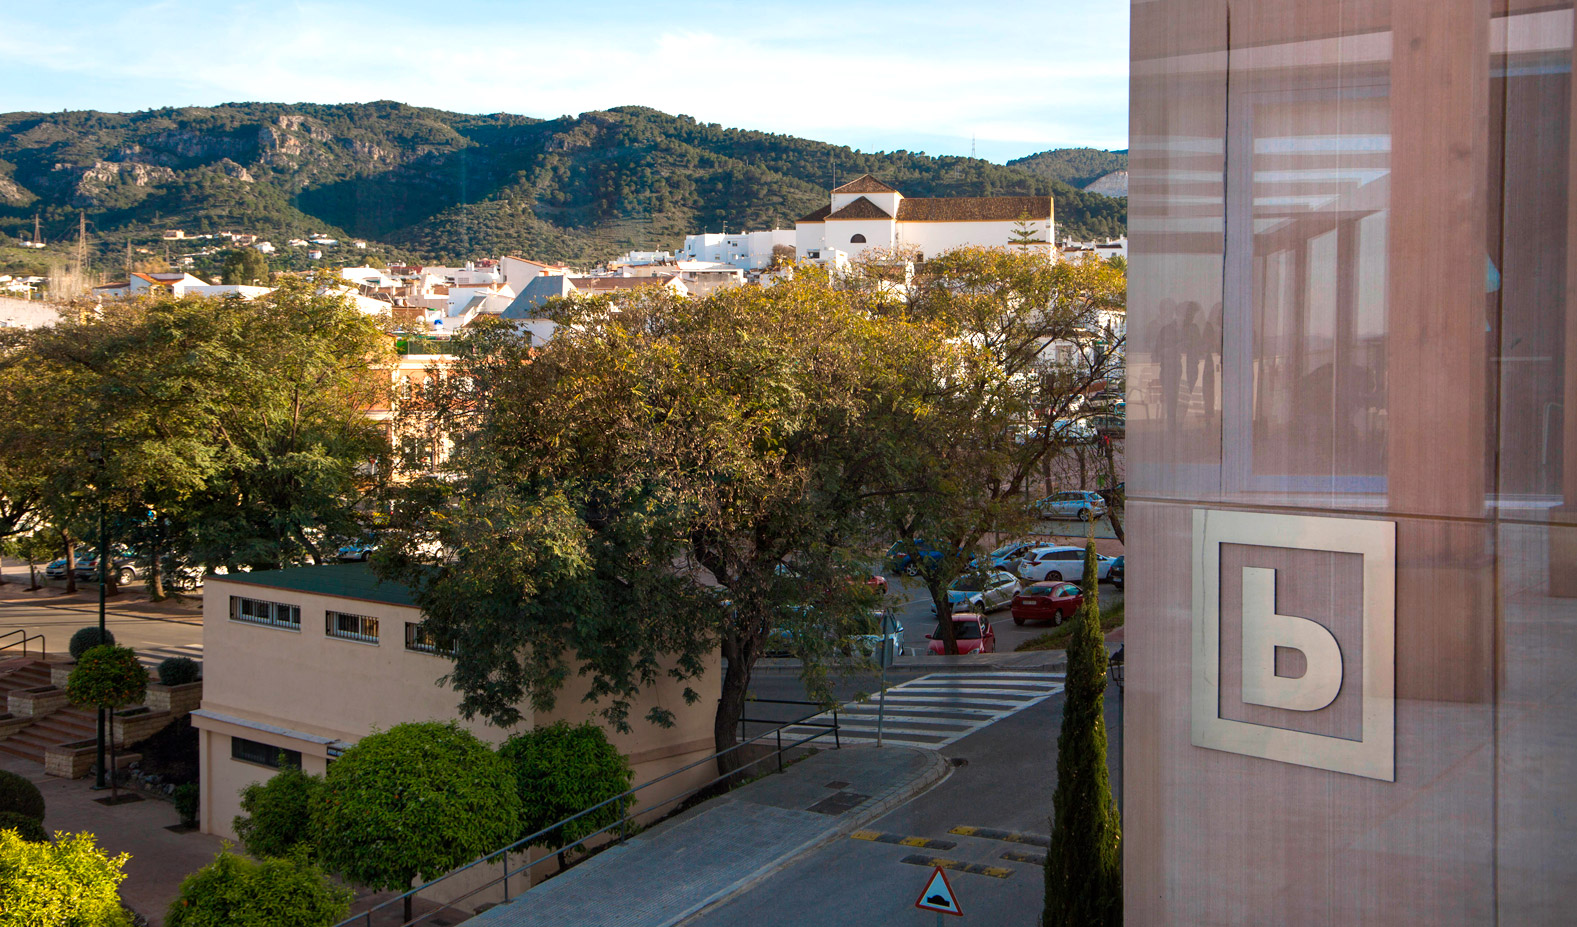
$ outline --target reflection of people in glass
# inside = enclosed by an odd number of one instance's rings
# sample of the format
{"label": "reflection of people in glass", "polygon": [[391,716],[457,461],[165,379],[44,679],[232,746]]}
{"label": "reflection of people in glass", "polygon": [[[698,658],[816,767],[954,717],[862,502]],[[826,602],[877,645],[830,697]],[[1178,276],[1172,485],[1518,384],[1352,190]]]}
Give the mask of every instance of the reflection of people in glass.
{"label": "reflection of people in glass", "polygon": [[1216,393],[1217,371],[1222,334],[1222,322],[1223,306],[1218,301],[1201,329],[1199,353],[1203,361],[1202,388],[1205,407],[1205,417],[1207,424],[1214,419],[1216,411]]}
{"label": "reflection of people in glass", "polygon": [[1186,400],[1191,406],[1194,390],[1199,380],[1199,369],[1201,358],[1201,329],[1196,319],[1202,308],[1197,301],[1190,301],[1185,304],[1181,329],[1182,347],[1185,356],[1184,381],[1186,388]]}
{"label": "reflection of people in glass", "polygon": [[1159,368],[1162,399],[1162,413],[1170,429],[1177,425],[1179,389],[1182,370],[1182,335],[1177,314],[1176,304],[1170,299],[1165,299],[1161,302],[1159,314],[1161,325],[1153,342]]}

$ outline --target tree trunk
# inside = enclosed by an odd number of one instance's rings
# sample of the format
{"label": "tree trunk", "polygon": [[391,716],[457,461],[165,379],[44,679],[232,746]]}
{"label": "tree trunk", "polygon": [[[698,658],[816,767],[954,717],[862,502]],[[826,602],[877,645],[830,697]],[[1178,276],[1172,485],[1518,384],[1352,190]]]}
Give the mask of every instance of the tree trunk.
{"label": "tree trunk", "polygon": [[36,564],[30,555],[28,558],[28,563],[30,582],[30,586],[29,591],[34,591],[38,589],[39,585],[36,578]]}
{"label": "tree trunk", "polygon": [[63,531],[62,534],[65,541],[66,577],[66,587],[65,591],[69,594],[77,591],[75,574],[74,570],[75,564],[76,542],[69,533]]}
{"label": "tree trunk", "polygon": [[155,545],[150,557],[149,582],[150,597],[154,601],[161,601],[166,598],[163,582],[162,559],[162,543],[156,539]]}
{"label": "tree trunk", "polygon": [[928,590],[931,594],[937,617],[937,630],[940,631],[944,654],[955,655],[959,653],[954,624],[951,620],[952,610],[945,585],[932,586],[928,583]]}
{"label": "tree trunk", "polygon": [[108,743],[109,759],[107,773],[111,788],[111,804],[118,804],[118,786],[116,776],[117,771],[115,741],[113,726],[114,708],[107,708],[106,739]]}
{"label": "tree trunk", "polygon": [[407,894],[403,900],[403,919],[402,923],[407,924],[411,922],[413,918],[413,895]]}
{"label": "tree trunk", "polygon": [[[738,744],[738,729],[749,684],[752,667],[744,652],[747,648],[736,642],[724,641],[723,650],[727,662],[714,722],[714,745],[716,752],[721,753]],[[742,762],[741,751],[735,751],[718,757],[718,770],[720,775],[728,774],[740,768]]]}

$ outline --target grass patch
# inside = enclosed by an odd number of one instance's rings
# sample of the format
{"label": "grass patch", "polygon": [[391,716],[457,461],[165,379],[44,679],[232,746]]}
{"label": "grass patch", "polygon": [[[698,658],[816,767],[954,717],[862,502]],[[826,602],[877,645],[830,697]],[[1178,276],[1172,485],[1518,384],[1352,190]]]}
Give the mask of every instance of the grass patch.
{"label": "grass patch", "polygon": [[[1075,626],[1073,621],[1069,620],[1045,633],[1023,642],[1015,648],[1015,652],[1029,651],[1064,650]],[[1103,634],[1123,625],[1125,603],[1119,603],[1109,608],[1101,608],[1101,627]]]}

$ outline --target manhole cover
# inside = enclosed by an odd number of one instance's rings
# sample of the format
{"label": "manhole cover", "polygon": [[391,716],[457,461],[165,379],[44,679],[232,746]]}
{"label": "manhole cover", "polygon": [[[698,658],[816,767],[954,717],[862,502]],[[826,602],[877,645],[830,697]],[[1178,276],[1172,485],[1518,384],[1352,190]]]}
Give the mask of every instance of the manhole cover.
{"label": "manhole cover", "polygon": [[950,762],[954,768],[967,766],[970,763],[968,759],[960,757],[950,758]]}
{"label": "manhole cover", "polygon": [[808,807],[808,811],[816,813],[832,815],[842,814],[856,807],[868,799],[867,795],[845,791],[839,791],[833,795],[819,801]]}
{"label": "manhole cover", "polygon": [[830,789],[839,790],[847,788],[851,783],[840,780],[836,780],[826,783],[825,787]]}

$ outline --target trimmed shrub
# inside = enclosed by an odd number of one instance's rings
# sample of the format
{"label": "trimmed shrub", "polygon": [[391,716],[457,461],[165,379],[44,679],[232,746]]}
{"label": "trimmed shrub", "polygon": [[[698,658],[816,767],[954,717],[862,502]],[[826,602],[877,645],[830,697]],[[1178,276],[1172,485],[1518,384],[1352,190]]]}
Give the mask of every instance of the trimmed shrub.
{"label": "trimmed shrub", "polygon": [[243,815],[233,818],[233,829],[249,853],[258,857],[281,857],[299,849],[311,855],[315,853],[311,823],[311,802],[322,787],[322,778],[308,774],[296,768],[286,767],[264,782],[250,784],[240,791],[240,802]]}
{"label": "trimmed shrub", "polygon": [[45,800],[36,785],[21,775],[0,769],[0,812],[10,812],[32,818],[41,823],[45,816]]}
{"label": "trimmed shrub", "polygon": [[196,661],[185,657],[172,657],[164,660],[157,666],[157,672],[160,684],[167,686],[178,686],[198,681],[200,677],[200,666]]}
{"label": "trimmed shrub", "polygon": [[40,821],[30,816],[8,811],[0,811],[0,830],[15,830],[23,840],[35,842],[47,842],[50,838]]}
{"label": "trimmed shrub", "polygon": [[94,647],[106,644],[113,645],[116,640],[112,632],[107,629],[101,631],[97,626],[88,626],[80,629],[73,634],[68,645],[70,656],[75,660],[80,660],[86,652]]}
{"label": "trimmed shrub", "polygon": [[[609,743],[601,727],[588,722],[574,727],[563,721],[514,736],[499,748],[499,754],[512,766],[522,804],[521,838],[526,836],[610,799],[631,788],[632,772],[625,757]],[[576,841],[619,820],[620,812],[616,802],[575,820],[533,843],[552,850]]]}
{"label": "trimmed shrub", "polygon": [[192,725],[190,718],[183,716],[145,739],[126,748],[127,752],[141,754],[140,769],[145,775],[157,775],[162,782],[177,785],[196,782],[200,773],[199,732]]}
{"label": "trimmed shrub", "polygon": [[91,833],[67,834],[57,843],[28,841],[13,830],[0,830],[0,912],[4,912],[6,923],[62,925],[77,927],[131,927],[131,920],[119,902],[118,885],[126,877],[122,869],[130,857],[124,853],[110,858],[97,846]]}
{"label": "trimmed shrub", "polygon": [[256,862],[222,851],[212,863],[185,878],[164,919],[167,927],[328,927],[347,917],[352,893],[329,882],[321,870],[302,856],[268,859]]}
{"label": "trimmed shrub", "polygon": [[195,783],[187,783],[174,788],[172,796],[174,804],[182,824],[190,826],[197,823],[200,810],[200,787]]}

